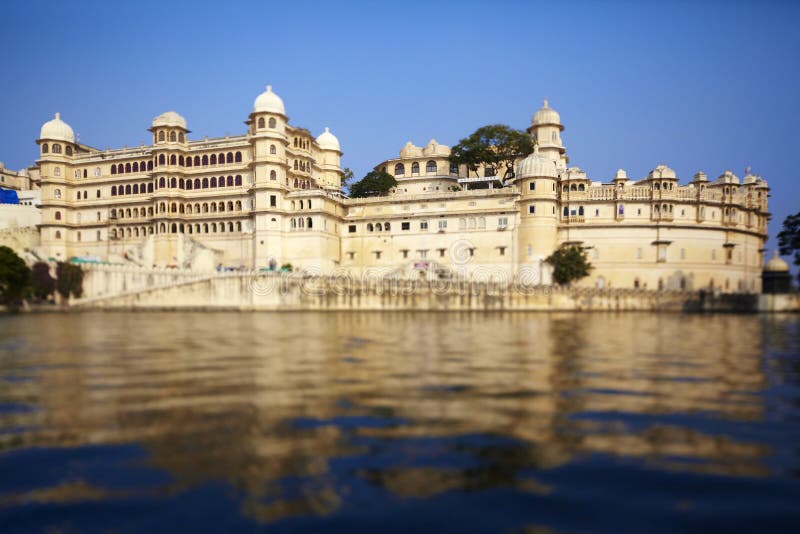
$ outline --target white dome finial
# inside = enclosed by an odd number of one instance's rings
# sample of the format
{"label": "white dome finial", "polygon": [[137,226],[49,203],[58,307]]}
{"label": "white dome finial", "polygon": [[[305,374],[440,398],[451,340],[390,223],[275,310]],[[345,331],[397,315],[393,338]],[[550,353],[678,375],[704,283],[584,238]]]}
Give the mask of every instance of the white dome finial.
{"label": "white dome finial", "polygon": [[55,119],[60,120],[60,112],[56,112],[55,115]]}
{"label": "white dome finial", "polygon": [[325,129],[325,133],[330,133],[329,127],[326,126]]}
{"label": "white dome finial", "polygon": [[547,97],[544,97],[543,102],[543,108],[547,109],[549,107],[548,102],[548,101]]}
{"label": "white dome finial", "polygon": [[268,92],[272,92],[272,86],[268,84],[267,86],[266,84],[266,91]]}

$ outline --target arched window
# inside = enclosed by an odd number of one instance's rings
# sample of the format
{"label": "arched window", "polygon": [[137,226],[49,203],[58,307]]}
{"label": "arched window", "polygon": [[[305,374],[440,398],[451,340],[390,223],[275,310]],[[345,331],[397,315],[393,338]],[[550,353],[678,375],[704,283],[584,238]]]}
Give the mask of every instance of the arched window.
{"label": "arched window", "polygon": [[210,187],[214,188],[217,187],[217,181],[216,177],[212,177],[210,180]]}
{"label": "arched window", "polygon": [[192,167],[192,157],[187,157],[185,161],[185,166],[188,167]]}
{"label": "arched window", "polygon": [[277,151],[276,148],[277,147],[273,144],[271,145],[270,146],[269,152],[271,155],[275,155]]}
{"label": "arched window", "polygon": [[435,162],[433,161],[428,161],[426,165],[426,173],[431,174],[435,174],[437,171],[437,166]]}
{"label": "arched window", "polygon": [[129,184],[125,186],[125,194],[128,195],[132,194],[132,189],[130,184]]}
{"label": "arched window", "polygon": [[382,231],[382,227],[381,223],[377,223],[375,226],[375,230],[379,232]]}
{"label": "arched window", "polygon": [[139,171],[139,166],[138,162],[134,162],[132,167],[132,171],[135,173]]}
{"label": "arched window", "polygon": [[308,200],[307,201],[307,209],[311,209],[312,205],[311,203],[311,199],[310,199]]}
{"label": "arched window", "polygon": [[131,164],[130,163],[126,163],[125,166],[125,173],[130,173],[132,170]]}
{"label": "arched window", "polygon": [[385,222],[384,225],[384,230],[386,231],[390,231],[390,224],[389,222]]}
{"label": "arched window", "polygon": [[236,152],[235,155],[235,162],[238,163],[242,162],[242,153],[240,152]]}
{"label": "arched window", "polygon": [[163,188],[166,187],[166,182],[164,177],[161,177],[159,180],[159,188]]}
{"label": "arched window", "polygon": [[113,175],[117,174],[117,170],[116,165],[112,164],[111,167],[111,174]]}
{"label": "arched window", "polygon": [[172,177],[170,181],[170,187],[172,188],[176,188],[177,186],[177,181],[175,177]]}
{"label": "arched window", "polygon": [[216,233],[217,231],[217,223],[212,223],[211,228],[212,233]]}
{"label": "arched window", "polygon": [[[148,171],[152,171],[153,169],[153,162],[151,159],[148,163],[147,167]],[[152,228],[151,229],[152,231]]]}
{"label": "arched window", "polygon": [[411,171],[412,175],[414,174],[418,174],[419,172],[419,163],[417,162],[413,162],[415,163],[412,163]]}
{"label": "arched window", "polygon": [[233,211],[234,208],[232,207],[234,206],[232,201],[228,201],[227,204],[227,211]]}
{"label": "arched window", "polygon": [[224,222],[220,222],[219,225],[219,231],[220,233],[224,233],[225,231],[225,224]]}
{"label": "arched window", "polygon": [[65,151],[66,153],[66,155],[71,156],[72,154],[72,149],[71,145],[66,145]]}
{"label": "arched window", "polygon": [[580,206],[578,211],[578,215],[581,216],[585,215],[584,214],[584,207],[582,206]]}
{"label": "arched window", "polygon": [[177,138],[176,132],[172,131],[171,133],[170,131],[170,137],[169,135],[170,142],[176,142]]}
{"label": "arched window", "polygon": [[276,120],[274,117],[270,117],[269,120],[269,128],[276,128]]}
{"label": "arched window", "polygon": [[203,178],[202,181],[202,188],[205,189],[209,187],[209,183],[208,178]]}
{"label": "arched window", "polygon": [[55,220],[61,220],[61,213],[60,211],[56,211],[55,214]]}
{"label": "arched window", "polygon": [[395,175],[399,176],[404,175],[405,170],[404,169],[404,164],[400,163],[399,163],[395,165],[395,170],[394,168]]}
{"label": "arched window", "polygon": [[374,227],[372,223],[368,223],[366,227],[366,228],[368,232],[372,232],[374,231]]}
{"label": "arched window", "polygon": [[185,181],[182,177],[179,181],[179,189],[185,189]]}
{"label": "arched window", "polygon": [[298,160],[294,160],[294,170],[299,170],[299,167]]}
{"label": "arched window", "polygon": [[151,182],[152,183],[148,183],[147,190],[148,193],[153,193],[153,183]]}
{"label": "arched window", "polygon": [[210,159],[209,163],[212,165],[216,165],[217,163],[217,158],[215,154],[210,155]]}
{"label": "arched window", "polygon": [[198,223],[196,224],[195,225],[195,233],[200,233],[201,231],[201,227],[199,223]]}
{"label": "arched window", "polygon": [[233,176],[228,176],[227,179],[226,185],[230,187],[234,186],[234,180]]}
{"label": "arched window", "polygon": [[209,233],[209,227],[208,223],[206,223],[203,225],[204,231],[204,233]]}
{"label": "arched window", "polygon": [[260,130],[261,129],[265,128],[265,121],[263,117],[261,117],[258,119],[257,126]]}
{"label": "arched window", "polygon": [[178,138],[179,142],[183,143],[185,140],[184,132],[183,134],[182,132],[178,134]]}
{"label": "arched window", "polygon": [[165,202],[161,202],[159,205],[159,212],[161,213],[165,213],[166,211],[166,204]]}
{"label": "arched window", "polygon": [[193,165],[196,166],[200,166],[201,164],[201,160],[199,156],[195,156],[194,159]]}
{"label": "arched window", "polygon": [[177,225],[176,223],[172,223],[171,228],[171,233],[177,233]]}
{"label": "arched window", "polygon": [[58,230],[56,230],[55,235],[55,239],[61,239],[61,232]]}
{"label": "arched window", "polygon": [[234,230],[234,226],[233,222],[228,222],[228,230],[229,232],[233,232]]}
{"label": "arched window", "polygon": [[312,228],[313,224],[312,222],[312,218],[310,217],[309,216],[306,220],[306,227],[308,228]]}
{"label": "arched window", "polygon": [[563,209],[563,216],[566,217],[567,217],[569,212],[568,213],[568,208],[566,205]]}
{"label": "arched window", "polygon": [[222,201],[221,200],[218,204],[218,211],[220,212],[224,212],[225,210],[225,203]]}
{"label": "arched window", "polygon": [[235,180],[235,185],[237,186],[241,186],[242,184],[242,176],[240,175],[236,175]]}
{"label": "arched window", "polygon": [[193,183],[191,179],[187,179],[185,183],[185,188],[188,190],[192,190]]}
{"label": "arched window", "polygon": [[203,155],[202,158],[202,164],[203,166],[207,166],[209,163],[208,155]]}
{"label": "arched window", "polygon": [[585,191],[585,186],[584,184],[580,184],[578,187],[578,191]]}
{"label": "arched window", "polygon": [[241,221],[237,221],[236,224],[236,230],[237,232],[241,232],[242,230],[242,226]]}
{"label": "arched window", "polygon": [[228,152],[226,158],[226,162],[230,164],[230,163],[234,163],[234,155],[232,152]]}
{"label": "arched window", "polygon": [[241,211],[242,207],[241,201],[239,201],[237,200],[235,204],[235,210],[237,211]]}
{"label": "arched window", "polygon": [[111,189],[111,196],[117,196],[117,188],[116,186],[112,186]]}
{"label": "arched window", "polygon": [[172,202],[170,205],[170,209],[171,213],[176,213],[177,211],[177,206],[175,202]]}
{"label": "arched window", "polygon": [[52,152],[55,153],[60,154],[61,152],[61,145],[59,144],[53,144],[52,147]]}
{"label": "arched window", "polygon": [[177,164],[177,160],[176,155],[175,156],[174,154],[170,156],[170,165],[175,165]]}
{"label": "arched window", "polygon": [[165,165],[166,163],[166,158],[164,154],[160,154],[162,155],[159,155],[158,164],[161,165]]}
{"label": "arched window", "polygon": [[577,187],[576,184],[571,184],[570,187],[570,191],[577,191]]}
{"label": "arched window", "polygon": [[43,143],[41,149],[42,153],[48,153],[49,151],[49,147],[47,143]]}
{"label": "arched window", "polygon": [[55,167],[54,170],[54,176],[59,177],[61,176],[61,168],[59,167]]}
{"label": "arched window", "polygon": [[139,188],[138,184],[134,184],[133,186],[132,193],[134,194],[138,194],[139,192]]}
{"label": "arched window", "polygon": [[270,180],[276,180],[277,178],[277,174],[275,170],[271,170],[270,173]]}
{"label": "arched window", "polygon": [[196,178],[194,181],[194,189],[200,189],[201,185],[200,185],[201,183],[199,178]]}
{"label": "arched window", "polygon": [[132,213],[130,208],[127,208],[125,212],[125,218],[129,219],[132,217]]}

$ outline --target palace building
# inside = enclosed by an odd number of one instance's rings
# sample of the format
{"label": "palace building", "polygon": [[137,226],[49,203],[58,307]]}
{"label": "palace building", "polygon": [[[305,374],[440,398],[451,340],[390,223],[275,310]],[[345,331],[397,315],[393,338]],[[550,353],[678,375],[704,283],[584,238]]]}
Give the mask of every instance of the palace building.
{"label": "palace building", "polygon": [[337,138],[327,129],[316,137],[302,127],[290,125],[283,101],[268,87],[255,101],[242,135],[192,141],[186,120],[175,112],[162,113],[151,123],[152,145],[103,151],[76,141],[72,128],[58,116],[43,125],[39,139],[40,158],[31,169],[41,188],[40,256],[59,260],[87,256],[150,267],[208,268],[218,265],[256,269],[287,264],[312,274],[389,275],[403,277],[490,279],[550,284],[550,268],[543,260],[562,244],[577,244],[587,249],[594,269],[580,284],[605,287],[690,290],[704,288],[748,292],[759,291],[763,248],[768,233],[767,182],[750,173],[741,180],[728,170],[712,181],[700,171],[682,185],[671,168],[659,164],[644,179],[630,179],[622,169],[606,182],[594,181],[580,168],[570,167],[561,136],[564,129],[559,114],[546,103],[534,115],[528,131],[537,144],[534,153],[517,162],[515,176],[501,176],[492,168],[468,169],[449,164],[450,148],[431,140],[424,148],[407,143],[398,156],[374,167],[394,175],[399,185],[386,197],[349,199],[341,192],[341,150]]}

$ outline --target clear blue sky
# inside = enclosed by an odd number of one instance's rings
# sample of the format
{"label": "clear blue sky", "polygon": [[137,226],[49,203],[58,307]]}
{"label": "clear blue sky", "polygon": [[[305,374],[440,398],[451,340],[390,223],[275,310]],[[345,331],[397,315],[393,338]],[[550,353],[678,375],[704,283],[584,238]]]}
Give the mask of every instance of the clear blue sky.
{"label": "clear blue sky", "polygon": [[667,163],[686,183],[698,169],[715,178],[728,167],[741,177],[747,165],[767,179],[773,190],[770,248],[784,216],[800,210],[795,174],[800,113],[800,6],[791,2],[449,2],[375,2],[233,1],[216,3],[164,1],[47,2],[4,0],[0,5],[0,61],[2,80],[0,107],[0,160],[16,170],[35,161],[39,127],[58,110],[87,144],[104,148],[147,142],[150,120],[163,111],[174,110],[186,117],[194,138],[242,133],[254,99],[268,82],[284,100],[291,122],[319,134],[327,125],[339,137],[344,153],[343,163],[361,176],[380,160],[395,156],[407,140],[424,145],[431,137],[450,146],[481,125],[496,122],[524,129],[545,95],[567,126],[563,137],[573,164],[586,169],[592,179],[607,181],[620,166],[638,179],[659,163]]}

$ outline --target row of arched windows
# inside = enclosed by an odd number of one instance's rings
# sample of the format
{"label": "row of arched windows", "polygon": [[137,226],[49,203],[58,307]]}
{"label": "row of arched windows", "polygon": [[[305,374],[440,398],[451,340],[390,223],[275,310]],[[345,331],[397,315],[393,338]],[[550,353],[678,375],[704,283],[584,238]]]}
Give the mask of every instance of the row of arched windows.
{"label": "row of arched windows", "polygon": [[111,196],[151,193],[153,192],[153,183],[141,184],[131,184],[115,186],[111,186]]}
{"label": "row of arched windows", "polygon": [[309,141],[305,139],[295,138],[294,139],[293,145],[295,148],[308,149],[310,145]]}
{"label": "row of arched windows", "polygon": [[142,207],[140,208],[131,208],[121,209],[112,208],[110,212],[110,216],[113,220],[114,218],[123,219],[138,218],[142,217],[153,216],[153,207]]}
{"label": "row of arched windows", "polygon": [[[258,120],[257,124],[259,129],[262,129],[266,127],[266,123],[264,117],[260,117]],[[269,126],[269,128],[276,128],[277,124],[277,122],[275,118],[274,117],[270,117],[268,122]]]}
{"label": "row of arched windows", "polygon": [[[238,200],[236,201],[227,201],[196,203],[179,204],[174,202],[169,204],[169,213],[192,214],[210,213],[242,211],[242,202]],[[167,205],[164,201],[158,204],[157,213],[167,213]]]}
{"label": "row of arched windows", "polygon": [[[169,133],[169,138],[170,142],[175,142],[177,141],[182,143],[186,140],[183,132],[177,133],[173,131]],[[158,132],[157,140],[163,143],[166,139],[166,133],[162,130]]]}
{"label": "row of arched windows", "polygon": [[294,229],[313,229],[313,222],[311,217],[302,218],[304,217],[299,217],[297,218],[291,218],[291,227],[294,231]]}
{"label": "row of arched windows", "polygon": [[[311,199],[309,199],[305,201],[303,200],[299,200],[299,208],[300,210],[305,209],[311,209],[312,207]],[[291,209],[293,210],[297,209],[296,207],[296,203],[293,199],[291,202]]]}
{"label": "row of arched windows", "polygon": [[[57,154],[62,154],[62,148],[60,144],[53,143],[52,148],[52,153]],[[41,153],[50,153],[50,146],[46,143],[41,144]],[[65,152],[67,156],[73,156],[73,149],[71,145],[65,145]]]}
{"label": "row of arched windows", "polygon": [[311,163],[303,160],[294,160],[294,170],[297,170],[306,172],[310,172],[311,170]]}
{"label": "row of arched windows", "polygon": [[476,217],[464,218],[463,217],[459,219],[459,230],[476,229],[486,229],[486,221],[485,217],[474,218]]}
{"label": "row of arched windows", "polygon": [[562,188],[562,192],[575,191],[585,191],[585,185],[583,184],[573,184],[569,185],[564,185]]}
{"label": "row of arched windows", "polygon": [[120,229],[112,228],[109,232],[110,239],[136,238],[145,236],[148,234],[154,234],[152,227],[128,227],[126,228],[118,228]]}
{"label": "row of arched windows", "polygon": [[[310,182],[307,180],[299,180],[295,178],[294,181],[294,188],[307,189],[311,188],[310,187]],[[275,179],[273,178],[272,177],[272,170],[271,175],[271,179]]]}
{"label": "row of arched windows", "polygon": [[242,175],[231,176],[225,176],[206,178],[185,179],[181,178],[179,179],[174,177],[167,179],[165,176],[158,179],[158,189],[169,188],[173,188],[189,190],[198,189],[243,186]]}
{"label": "row of arched windows", "polygon": [[672,190],[673,188],[673,184],[668,182],[663,182],[663,184],[662,184],[658,182],[654,182],[653,187],[656,190]]}
{"label": "row of arched windows", "polygon": [[373,226],[373,223],[367,223],[366,228],[367,232],[371,232],[375,231],[379,232],[384,231],[391,231],[391,226],[389,222],[386,222],[382,224],[380,223],[375,223]]}
{"label": "row of arched windows", "polygon": [[122,164],[111,164],[111,174],[138,173],[140,172],[153,171],[153,161],[151,160],[146,162],[145,161]]}
{"label": "row of arched windows", "polygon": [[242,231],[242,221],[230,222],[220,221],[222,222],[188,224],[178,223],[173,223],[169,225],[162,223],[159,226],[159,234],[166,234],[169,227],[169,233],[175,234],[178,233],[199,234],[204,233],[230,233]]}
{"label": "row of arched windows", "polygon": [[[438,168],[436,162],[431,160],[426,163],[426,174],[435,174],[438,172]],[[405,175],[405,166],[402,162],[395,165],[395,175]],[[411,175],[419,174],[420,170],[420,164],[417,162],[413,162],[411,166]],[[457,166],[451,165],[450,173],[454,173],[453,172],[457,173],[458,171]]]}

